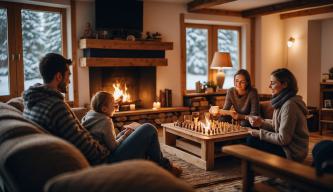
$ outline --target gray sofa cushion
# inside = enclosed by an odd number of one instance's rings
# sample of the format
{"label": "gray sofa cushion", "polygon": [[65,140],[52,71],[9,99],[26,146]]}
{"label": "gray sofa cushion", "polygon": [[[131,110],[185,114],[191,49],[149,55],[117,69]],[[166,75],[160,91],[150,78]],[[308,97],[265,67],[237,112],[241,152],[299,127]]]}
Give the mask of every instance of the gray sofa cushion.
{"label": "gray sofa cushion", "polygon": [[33,191],[35,192],[42,191],[44,184],[51,178],[62,173],[78,170],[89,167],[88,163],[84,156],[73,146],[67,142],[59,138],[45,134],[33,134],[14,138],[5,142],[0,145],[0,166],[1,174],[4,178],[7,185],[10,191],[17,189],[20,191]]}
{"label": "gray sofa cushion", "polygon": [[23,99],[22,97],[17,97],[13,98],[6,102],[8,104],[14,107],[20,111],[23,112],[24,108]]}
{"label": "gray sofa cushion", "polygon": [[78,191],[101,192],[121,192],[130,191],[141,192],[139,191],[148,192],[178,192],[193,191],[189,186],[152,162],[141,160],[133,160],[129,161],[126,161],[109,165],[105,165],[77,172],[68,173],[55,177],[48,182],[45,187],[45,191],[50,192],[65,192]]}
{"label": "gray sofa cushion", "polygon": [[1,127],[0,132],[0,145],[4,142],[9,139],[26,135],[31,134],[35,134],[46,133],[46,131],[35,123],[30,121],[26,119],[22,116],[21,112],[9,105],[4,103],[0,103],[0,123]]}

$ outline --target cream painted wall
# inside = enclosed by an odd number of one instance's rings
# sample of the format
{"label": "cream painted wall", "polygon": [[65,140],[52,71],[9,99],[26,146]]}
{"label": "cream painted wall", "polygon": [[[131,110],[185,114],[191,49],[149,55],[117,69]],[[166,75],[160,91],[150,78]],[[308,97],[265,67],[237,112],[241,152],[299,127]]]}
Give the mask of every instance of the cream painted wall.
{"label": "cream painted wall", "polygon": [[[299,87],[299,95],[303,96],[304,101],[308,104],[314,104],[310,98],[318,97],[319,93],[320,92],[314,91],[318,89],[319,83],[317,83],[317,87],[313,87],[313,92],[312,87],[308,87],[308,81],[311,81],[312,79],[308,74],[309,67],[308,58],[308,22],[312,20],[321,20],[331,18],[333,18],[333,13],[328,13],[324,14],[321,14],[313,16],[299,17],[288,19],[285,20],[285,33],[286,38],[293,36],[295,39],[295,46],[289,49],[288,63],[287,67],[294,73],[297,79]],[[308,88],[311,89],[308,92]]]}
{"label": "cream painted wall", "polygon": [[[309,21],[308,24],[308,71],[307,76],[309,79],[307,85],[307,93],[308,97],[307,104],[310,106],[314,106],[319,107],[319,95],[320,87],[318,86],[320,81],[321,75],[321,66],[320,68],[321,61],[321,57],[322,53],[321,44],[322,23],[319,19],[314,21]],[[313,94],[310,92],[319,93],[317,94]]]}
{"label": "cream painted wall", "polygon": [[[77,1],[76,4],[76,17],[77,21],[76,25],[77,33],[77,41],[79,41],[79,38],[83,35],[86,23],[89,22],[92,24],[92,28],[94,29],[95,15],[94,2],[84,1]],[[78,79],[79,101],[79,106],[83,106],[90,103],[89,79],[89,72],[88,68],[82,68],[77,65],[78,67]],[[83,57],[83,51],[78,48],[77,49],[77,54],[78,58]],[[79,64],[79,60],[77,60],[78,65]]]}
{"label": "cream painted wall", "polygon": [[298,82],[299,91],[298,94],[302,96],[305,102],[307,102],[307,96],[308,68],[308,24],[307,20],[303,17],[287,20],[285,25],[286,29],[285,35],[286,33],[286,41],[290,37],[296,38],[295,39],[294,47],[288,48],[288,63],[287,67],[295,76]]}
{"label": "cream painted wall", "polygon": [[284,24],[282,20],[280,20],[279,14],[274,14],[272,15],[264,16],[256,18],[256,45],[255,68],[255,77],[256,87],[259,93],[263,93],[270,94],[271,92],[269,88],[268,89],[269,83],[270,73],[274,70],[286,66],[286,62],[284,59],[284,46],[286,46],[284,32]]}
{"label": "cream painted wall", "polygon": [[322,21],[322,37],[321,42],[322,48],[321,63],[322,61],[321,69],[321,73],[327,73],[329,69],[333,67],[333,56],[332,52],[333,48],[333,18],[330,19]]}
{"label": "cream painted wall", "polygon": [[143,27],[144,31],[157,32],[162,33],[162,41],[173,42],[173,50],[166,51],[166,57],[168,60],[168,66],[162,67],[157,67],[156,78],[157,78],[156,87],[156,95],[159,96],[159,90],[163,90],[167,88],[172,90],[172,98],[173,106],[182,106],[181,79],[181,67],[180,69],[181,62],[180,27],[180,14],[186,12],[186,8],[183,4],[173,3],[166,3],[148,2],[144,2],[144,25]]}

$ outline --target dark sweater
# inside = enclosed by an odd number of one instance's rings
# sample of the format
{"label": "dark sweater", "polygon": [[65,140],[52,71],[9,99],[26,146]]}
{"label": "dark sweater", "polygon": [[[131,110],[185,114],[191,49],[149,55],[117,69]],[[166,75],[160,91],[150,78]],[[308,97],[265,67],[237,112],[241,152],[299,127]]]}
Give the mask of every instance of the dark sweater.
{"label": "dark sweater", "polygon": [[31,120],[35,122],[44,128],[52,134],[64,139],[71,143],[78,148],[92,165],[99,164],[105,162],[110,152],[108,148],[101,144],[91,136],[91,134],[84,128],[81,125],[69,107],[64,101],[64,96],[58,91],[47,87],[44,85],[38,84],[31,87],[23,93],[24,105],[24,117]]}
{"label": "dark sweater", "polygon": [[226,110],[230,110],[232,106],[234,106],[233,107],[237,113],[244,115],[255,115],[255,116],[259,115],[259,99],[257,91],[254,87],[244,95],[240,96],[237,93],[235,87],[228,89],[226,97],[226,100],[223,109]]}

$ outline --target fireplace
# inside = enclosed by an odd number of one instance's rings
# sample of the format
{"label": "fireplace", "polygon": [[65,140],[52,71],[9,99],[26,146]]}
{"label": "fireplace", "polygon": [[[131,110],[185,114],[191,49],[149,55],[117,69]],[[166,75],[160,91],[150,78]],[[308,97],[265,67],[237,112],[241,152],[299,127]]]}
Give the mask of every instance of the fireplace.
{"label": "fireplace", "polygon": [[[89,67],[90,89],[90,96],[94,95],[98,91],[107,91],[114,94],[120,105],[120,110],[130,110],[130,104],[135,104],[135,109],[147,109],[153,107],[153,103],[156,99],[156,67],[151,67]],[[120,98],[119,95],[123,95]]]}

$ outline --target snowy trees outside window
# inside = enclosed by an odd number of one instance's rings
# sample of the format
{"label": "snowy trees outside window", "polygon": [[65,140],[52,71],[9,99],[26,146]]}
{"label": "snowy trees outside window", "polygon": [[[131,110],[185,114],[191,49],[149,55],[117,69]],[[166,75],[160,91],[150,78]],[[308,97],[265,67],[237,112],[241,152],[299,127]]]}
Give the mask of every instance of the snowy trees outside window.
{"label": "snowy trees outside window", "polygon": [[42,83],[42,79],[39,73],[39,67],[38,67],[40,59],[47,53],[52,52],[62,54],[61,46],[62,48],[61,23],[61,15],[58,13],[40,11],[28,10],[24,9],[21,11],[22,21],[22,29],[23,51],[24,75],[24,88],[27,89],[32,85],[38,82]]}
{"label": "snowy trees outside window", "polygon": [[[62,27],[66,25],[65,9],[59,8],[41,6],[7,2],[4,3],[0,1],[0,100],[5,101],[13,97],[20,96],[22,91],[28,88],[35,83],[43,83],[39,71],[39,63],[41,58],[47,53],[52,52],[62,54],[66,48],[66,43],[63,36],[66,29]],[[74,90],[71,89],[69,91],[71,95]]]}
{"label": "snowy trees outside window", "polygon": [[190,28],[186,28],[186,89],[191,90],[195,89],[195,82],[198,81],[205,82],[203,81],[208,81],[208,30],[206,29]]}
{"label": "snowy trees outside window", "polygon": [[218,43],[218,51],[223,52],[229,52],[230,54],[233,67],[230,69],[224,70],[225,74],[225,80],[223,88],[227,89],[234,86],[233,77],[239,67],[239,34],[237,30],[218,29],[217,33]]}
{"label": "snowy trees outside window", "polygon": [[7,22],[7,10],[5,9],[0,8],[0,96],[5,95],[9,95],[9,88],[8,63],[8,39],[7,30],[8,27]]}

